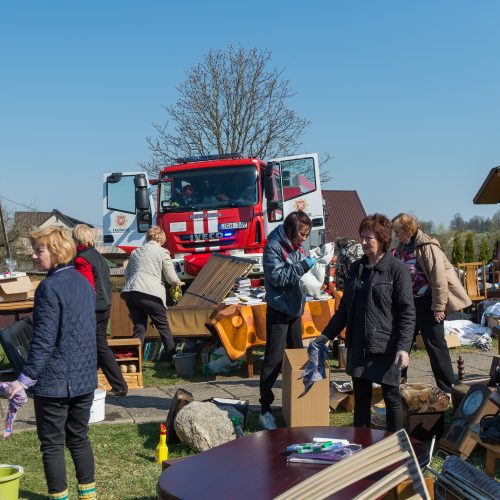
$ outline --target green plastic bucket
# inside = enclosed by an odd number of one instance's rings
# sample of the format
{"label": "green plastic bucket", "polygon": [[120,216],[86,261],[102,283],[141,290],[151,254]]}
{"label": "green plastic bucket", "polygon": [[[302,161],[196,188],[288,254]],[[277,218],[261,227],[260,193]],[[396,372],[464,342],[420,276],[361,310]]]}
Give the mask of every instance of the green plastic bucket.
{"label": "green plastic bucket", "polygon": [[24,473],[23,467],[15,465],[0,464],[0,500],[17,500],[19,496],[19,484],[20,476]]}

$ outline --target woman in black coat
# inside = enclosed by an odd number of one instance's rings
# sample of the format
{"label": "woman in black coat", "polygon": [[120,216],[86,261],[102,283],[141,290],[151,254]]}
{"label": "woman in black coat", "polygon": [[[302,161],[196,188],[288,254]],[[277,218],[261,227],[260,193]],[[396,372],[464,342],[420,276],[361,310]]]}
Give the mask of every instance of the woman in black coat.
{"label": "woman in black coat", "polygon": [[359,232],[364,256],[352,264],[339,307],[322,334],[333,340],[346,326],[346,343],[347,349],[346,372],[352,376],[355,402],[354,417],[354,426],[370,428],[371,419],[370,413],[373,382],[381,385],[386,408],[386,426],[388,431],[395,431],[404,427],[404,420],[401,397],[399,389],[402,368],[407,367],[409,360],[408,353],[411,345],[415,322],[415,316],[410,275],[407,267],[388,252],[391,241],[391,223],[385,215],[375,214],[364,218],[360,225]]}

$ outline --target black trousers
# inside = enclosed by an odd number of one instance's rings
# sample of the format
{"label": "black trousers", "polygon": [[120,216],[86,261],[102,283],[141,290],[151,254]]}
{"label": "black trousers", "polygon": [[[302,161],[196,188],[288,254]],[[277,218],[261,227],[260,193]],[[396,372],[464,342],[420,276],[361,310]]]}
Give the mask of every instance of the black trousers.
{"label": "black trousers", "polygon": [[260,394],[261,412],[265,413],[270,411],[271,405],[274,400],[274,396],[272,389],[280,372],[283,359],[285,346],[289,348],[303,348],[302,339],[302,326],[300,317],[292,318],[280,312],[273,309],[268,306],[266,316],[266,342],[264,360],[260,376]]}
{"label": "black trousers", "polygon": [[98,367],[101,367],[103,373],[114,391],[127,391],[128,387],[121,372],[113,352],[108,346],[107,337],[107,327],[110,315],[110,308],[103,311],[96,311],[96,323],[97,327],[96,332],[97,356]]}
{"label": "black trousers", "polygon": [[34,404],[37,427],[37,432],[40,442],[45,475],[49,493],[58,493],[67,489],[66,468],[64,453],[65,443],[71,454],[74,463],[78,484],[86,484],[94,482],[94,457],[92,447],[88,437],[88,423],[92,404],[95,392],[91,393],[71,398],[49,398],[38,396],[34,396]]}
{"label": "black trousers", "polygon": [[[372,381],[362,378],[357,378],[353,377],[353,386],[355,403],[354,414],[354,427],[359,427],[370,428],[371,420]],[[386,409],[386,427],[388,431],[394,432],[404,427],[404,416],[401,395],[398,387],[385,384],[381,384],[382,391]]]}
{"label": "black trousers", "polygon": [[[454,377],[453,368],[449,351],[444,335],[444,322],[440,323],[436,322],[432,308],[432,297],[430,294],[423,297],[415,298],[414,302],[416,310],[416,326],[415,330],[414,341],[420,330],[429,358],[436,384],[439,388],[449,393],[454,382]],[[406,377],[406,370],[403,370],[402,377]]]}
{"label": "black trousers", "polygon": [[140,338],[142,343],[144,342],[147,325],[148,315],[152,322],[159,332],[168,360],[175,352],[175,345],[166,314],[166,308],[160,298],[151,295],[136,291],[122,293],[122,296],[125,300],[134,324],[133,337]]}

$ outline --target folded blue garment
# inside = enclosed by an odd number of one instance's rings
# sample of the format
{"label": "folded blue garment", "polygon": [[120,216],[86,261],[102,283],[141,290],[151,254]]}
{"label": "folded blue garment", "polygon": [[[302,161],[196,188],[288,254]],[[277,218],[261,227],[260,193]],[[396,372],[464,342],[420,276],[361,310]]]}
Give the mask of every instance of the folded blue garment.
{"label": "folded blue garment", "polygon": [[304,391],[299,397],[303,396],[308,392],[315,382],[326,378],[325,363],[328,357],[328,350],[321,336],[316,340],[310,343],[307,349],[309,359],[303,371],[302,375],[304,386]]}

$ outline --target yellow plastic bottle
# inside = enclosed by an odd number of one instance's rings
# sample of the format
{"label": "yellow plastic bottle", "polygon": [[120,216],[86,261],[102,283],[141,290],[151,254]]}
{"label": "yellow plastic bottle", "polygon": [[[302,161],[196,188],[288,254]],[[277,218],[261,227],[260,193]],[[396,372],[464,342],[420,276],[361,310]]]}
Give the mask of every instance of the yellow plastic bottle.
{"label": "yellow plastic bottle", "polygon": [[156,448],[156,463],[162,464],[163,461],[168,459],[168,447],[166,441],[167,434],[166,432],[166,428],[164,424],[160,424],[160,439],[158,444]]}

